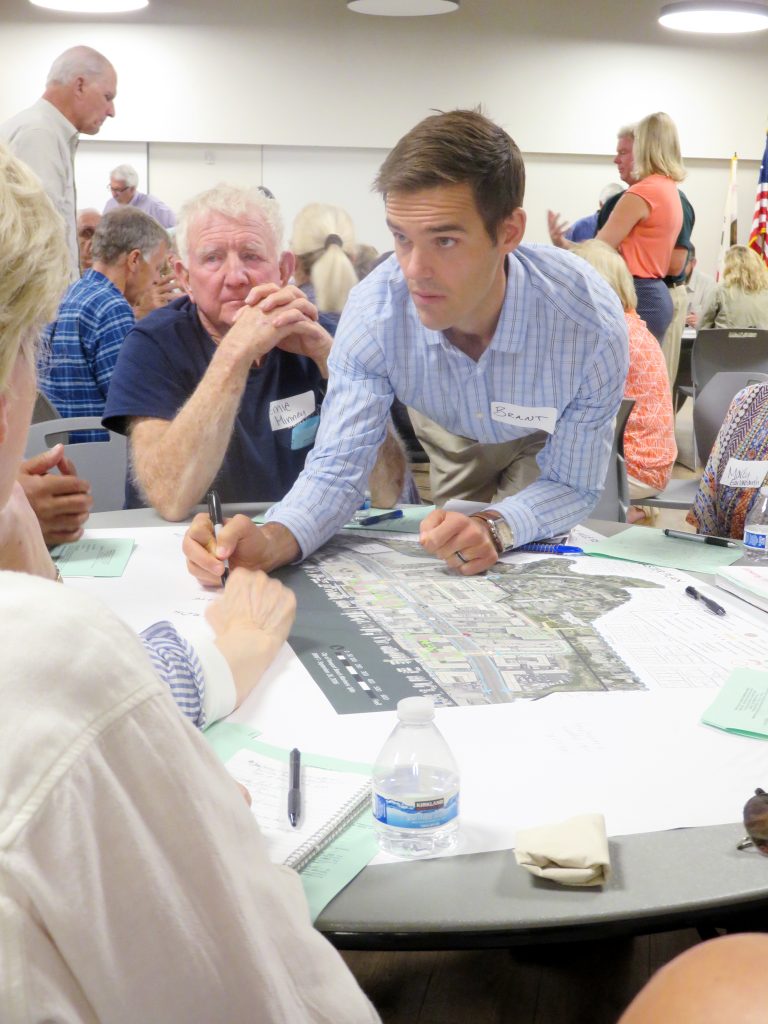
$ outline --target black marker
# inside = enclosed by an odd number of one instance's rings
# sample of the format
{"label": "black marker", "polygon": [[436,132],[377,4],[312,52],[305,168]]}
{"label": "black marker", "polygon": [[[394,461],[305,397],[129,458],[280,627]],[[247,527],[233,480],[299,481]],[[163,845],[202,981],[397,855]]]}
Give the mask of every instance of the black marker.
{"label": "black marker", "polygon": [[[217,542],[221,529],[223,525],[223,521],[220,501],[217,492],[212,488],[207,495],[208,513],[214,529],[214,534]],[[229,574],[229,564],[228,559],[224,559],[224,570],[222,576],[222,587],[226,584]]]}
{"label": "black marker", "polygon": [[290,776],[288,798],[288,817],[290,824],[295,828],[298,824],[301,813],[301,785],[300,781],[301,759],[300,751],[294,747],[290,752],[289,765]]}
{"label": "black marker", "polygon": [[725,609],[715,601],[703,595],[694,586],[688,586],[684,589],[686,594],[696,600],[701,602],[711,611],[718,616],[722,616],[726,614]]}

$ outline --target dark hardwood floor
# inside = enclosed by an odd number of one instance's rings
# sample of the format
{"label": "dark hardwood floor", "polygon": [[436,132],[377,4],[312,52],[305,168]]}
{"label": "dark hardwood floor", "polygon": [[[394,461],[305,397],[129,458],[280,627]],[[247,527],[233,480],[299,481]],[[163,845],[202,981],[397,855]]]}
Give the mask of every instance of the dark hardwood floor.
{"label": "dark hardwood floor", "polygon": [[698,933],[694,929],[602,942],[483,951],[431,952],[343,952],[344,959],[381,1015],[384,1024],[614,1024],[625,1007],[657,968],[700,941]]}

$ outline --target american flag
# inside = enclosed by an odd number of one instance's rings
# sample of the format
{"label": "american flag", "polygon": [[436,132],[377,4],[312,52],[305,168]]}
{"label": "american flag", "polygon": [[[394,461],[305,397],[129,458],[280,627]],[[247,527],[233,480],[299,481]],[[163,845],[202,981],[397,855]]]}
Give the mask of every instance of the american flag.
{"label": "american flag", "polygon": [[748,245],[759,254],[768,266],[768,246],[766,238],[766,229],[768,225],[768,138],[767,136],[765,150],[763,155],[757,189],[754,215]]}

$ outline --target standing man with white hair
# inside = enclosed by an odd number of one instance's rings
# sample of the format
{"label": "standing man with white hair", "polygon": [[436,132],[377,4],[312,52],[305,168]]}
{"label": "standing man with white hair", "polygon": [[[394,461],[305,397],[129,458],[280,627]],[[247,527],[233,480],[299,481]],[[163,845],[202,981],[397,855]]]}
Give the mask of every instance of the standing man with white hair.
{"label": "standing man with white hair", "polygon": [[138,183],[138,174],[132,166],[127,164],[120,164],[110,172],[110,182],[108,187],[111,193],[111,197],[107,202],[104,208],[104,214],[116,208],[129,205],[146,213],[153,218],[166,229],[175,227],[176,219],[174,212],[164,203],[154,196],[137,191]]}
{"label": "standing man with white hair", "polygon": [[67,244],[70,257],[70,277],[73,282],[80,277],[79,250],[76,229],[76,208],[74,160],[79,134],[97,135],[106,117],[113,117],[117,83],[115,70],[104,56],[88,46],[74,46],[56,58],[49,72],[43,96],[34,104],[0,125],[0,138],[6,141],[12,153],[27,164],[38,176],[46,192],[65,222]]}

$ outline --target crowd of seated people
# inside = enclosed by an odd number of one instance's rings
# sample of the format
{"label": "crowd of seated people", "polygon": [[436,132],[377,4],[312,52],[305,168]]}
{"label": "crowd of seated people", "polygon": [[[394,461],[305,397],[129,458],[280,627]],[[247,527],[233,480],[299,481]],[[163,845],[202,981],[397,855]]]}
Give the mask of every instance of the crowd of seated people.
{"label": "crowd of seated people", "polygon": [[[14,806],[15,822],[1,840],[22,870],[14,879],[20,909],[0,941],[25,942],[28,988],[48,1016],[72,1007],[82,1014],[124,1004],[128,1019],[243,1019],[257,1005],[264,1020],[376,1021],[376,1014],[333,949],[311,928],[296,876],[269,863],[259,832],[235,786],[191,726],[202,727],[230,712],[254,688],[288,635],[296,606],[290,591],[255,568],[236,568],[208,615],[214,639],[191,646],[168,622],[157,623],[137,638],[98,604],[59,589],[47,544],[54,537],[17,476],[35,393],[35,349],[44,322],[49,322],[51,380],[66,362],[56,342],[78,296],[100,275],[127,303],[159,280],[167,254],[165,234],[108,249],[112,228],[145,216],[127,207],[105,215],[81,252],[93,264],[54,313],[66,281],[64,240],[52,208],[23,165],[0,149],[0,196],[11,227],[0,260],[0,286],[5,317],[0,337],[0,628],[12,653],[0,689],[5,713],[0,732],[0,807],[19,791],[13,767],[24,762],[26,792],[54,796],[41,811],[36,795]],[[291,251],[283,250],[279,207],[263,190],[220,186],[193,197],[180,213],[172,277],[184,290],[142,319],[113,347],[103,422],[131,437],[127,507],[150,503],[169,519],[183,519],[212,484],[226,500],[281,500],[299,477],[318,428],[335,330],[364,259],[343,211],[313,203],[296,218]],[[651,115],[637,127],[637,188],[629,188],[598,238],[574,249],[618,295],[625,319],[603,282],[567,253],[547,267],[553,309],[576,276],[619,352],[626,327],[630,350],[623,395],[635,401],[623,438],[631,495],[636,502],[665,488],[676,456],[669,377],[659,343],[638,313],[637,279],[658,332],[665,314],[657,285],[680,226],[672,196],[682,171],[674,126],[666,115]],[[739,536],[753,493],[731,494],[717,483],[729,458],[760,458],[766,449],[768,385],[755,385],[736,396],[709,461],[689,522],[705,532]],[[405,468],[401,445],[388,433],[368,482],[376,505],[402,500]],[[474,560],[473,547],[435,541],[429,550],[459,571]],[[181,944],[196,951],[195,971],[157,970],[165,950]],[[55,895],[64,885],[90,914],[88,932],[70,921]],[[76,477],[75,467],[57,453],[25,475]],[[41,632],[84,653],[62,668],[55,642],[41,652],[34,640]],[[70,823],[73,813],[91,821],[90,842],[73,850]],[[475,332],[458,332],[454,351],[482,359]],[[398,252],[380,276],[394,292],[404,243],[396,231]],[[131,854],[104,865],[100,846],[130,844]],[[43,729],[26,712],[30,700],[46,701],[48,719]],[[476,230],[502,267],[493,231],[479,223]],[[655,1012],[670,997],[662,982],[646,999]],[[481,217],[469,190],[449,200]],[[541,437],[529,462],[545,463],[550,440]],[[661,232],[665,240],[650,262],[643,246]],[[156,807],[177,807],[172,829]],[[653,1020],[641,1000],[631,1020]],[[42,761],[52,729],[62,740]],[[454,330],[431,326],[428,314],[420,322],[433,335]],[[618,356],[610,363],[617,382],[625,371]],[[71,538],[83,528],[82,506]]]}

